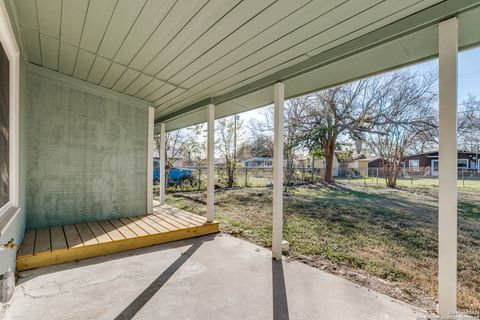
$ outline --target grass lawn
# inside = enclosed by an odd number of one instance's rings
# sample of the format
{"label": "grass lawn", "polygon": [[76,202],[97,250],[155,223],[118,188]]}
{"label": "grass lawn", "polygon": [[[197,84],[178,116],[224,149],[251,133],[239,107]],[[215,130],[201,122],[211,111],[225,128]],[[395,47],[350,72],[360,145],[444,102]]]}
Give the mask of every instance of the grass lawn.
{"label": "grass lawn", "polygon": [[[423,187],[438,187],[438,178],[415,178],[411,179],[405,178],[398,178],[397,183],[398,187],[414,188]],[[369,186],[384,186],[386,181],[382,178],[369,177],[371,178],[345,179],[341,179],[337,181],[349,184]],[[478,178],[473,179],[467,178],[464,180],[459,179],[457,182],[457,185],[460,190],[476,190],[480,192],[480,179]]]}
{"label": "grass lawn", "polygon": [[[353,281],[429,310],[435,310],[437,286],[437,188],[427,183],[423,185],[402,183],[399,189],[391,190],[371,182],[365,186],[363,181],[341,181],[333,186],[317,185],[292,189],[284,196],[285,223],[284,228],[284,238],[290,242],[289,258],[300,260],[311,265],[348,278]],[[216,192],[216,212],[222,231],[267,247],[271,246],[272,191],[267,188],[245,188]],[[459,189],[459,229],[458,274],[459,286],[458,295],[459,309],[480,310],[480,187]],[[199,214],[205,215],[204,192],[167,195],[167,204]]]}

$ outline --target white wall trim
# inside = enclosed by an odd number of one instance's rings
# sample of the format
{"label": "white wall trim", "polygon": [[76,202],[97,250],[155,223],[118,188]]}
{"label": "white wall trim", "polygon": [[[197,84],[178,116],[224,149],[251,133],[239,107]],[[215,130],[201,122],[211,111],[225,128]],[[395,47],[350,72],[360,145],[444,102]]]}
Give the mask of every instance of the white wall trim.
{"label": "white wall trim", "polygon": [[0,216],[0,236],[7,232],[8,229],[22,209],[16,207],[12,207],[12,206],[1,215]]}
{"label": "white wall trim", "polygon": [[56,83],[65,86],[100,96],[112,99],[137,107],[144,109],[146,109],[154,106],[149,102],[109,89],[93,84],[86,81],[80,80],[46,68],[41,67],[30,63],[28,66],[28,70],[29,76],[31,76]]}
{"label": "white wall trim", "polygon": [[458,225],[457,212],[457,176],[458,172],[457,149],[457,113],[458,51],[458,21],[456,17],[439,23],[438,41],[439,53],[439,151],[438,209],[439,211],[438,222],[438,309],[440,316],[448,316],[456,312],[457,300],[457,232]]}
{"label": "white wall trim", "polygon": [[215,165],[215,105],[210,103],[207,107],[207,147],[207,222],[213,222],[215,218],[214,206],[215,180],[215,171],[214,173]]}
{"label": "white wall trim", "polygon": [[7,213],[13,207],[19,207],[19,170],[18,166],[19,160],[19,95],[20,73],[20,53],[4,1],[0,1],[0,41],[6,53],[10,63],[9,66],[10,81],[9,102],[10,106],[9,116],[10,114],[9,123],[9,194],[10,200],[0,208],[0,217]]}
{"label": "white wall trim", "polygon": [[[18,12],[17,11],[16,6],[12,0],[11,0],[4,4],[11,10],[11,14],[13,15],[13,19],[14,25],[11,26],[15,28],[18,36],[21,38],[21,28],[19,22]],[[28,64],[28,53],[25,49],[22,41],[21,40],[17,43],[20,49],[20,55],[23,60],[25,64]]]}
{"label": "white wall trim", "polygon": [[153,153],[154,131],[154,116],[155,112],[153,107],[148,107],[148,122],[147,145],[147,213],[149,214],[153,213]]}
{"label": "white wall trim", "polygon": [[274,96],[274,148],[273,171],[273,209],[272,232],[272,257],[277,260],[282,260],[283,225],[283,184],[284,166],[283,155],[284,149],[283,145],[284,117],[284,106],[285,88],[284,84],[279,82],[273,86]]}

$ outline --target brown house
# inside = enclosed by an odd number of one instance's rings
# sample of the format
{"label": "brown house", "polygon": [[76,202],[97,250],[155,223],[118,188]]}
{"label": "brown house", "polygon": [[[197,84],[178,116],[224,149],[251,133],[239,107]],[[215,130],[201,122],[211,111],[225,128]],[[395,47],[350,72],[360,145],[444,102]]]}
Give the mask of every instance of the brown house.
{"label": "brown house", "polygon": [[[425,175],[438,176],[438,151],[434,152],[430,152],[407,156],[402,159],[402,166],[407,170],[411,172],[414,171],[423,171]],[[458,151],[457,156],[458,169],[476,170],[480,170],[480,153]],[[380,159],[376,159],[368,163],[368,169],[381,168]]]}

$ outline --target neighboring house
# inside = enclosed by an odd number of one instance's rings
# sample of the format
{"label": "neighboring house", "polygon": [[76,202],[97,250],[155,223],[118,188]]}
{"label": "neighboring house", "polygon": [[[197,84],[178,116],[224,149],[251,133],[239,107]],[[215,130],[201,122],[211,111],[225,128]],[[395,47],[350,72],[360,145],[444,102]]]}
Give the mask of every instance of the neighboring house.
{"label": "neighboring house", "polygon": [[378,157],[376,156],[367,156],[363,154],[353,154],[351,158],[348,163],[348,168],[355,169],[362,172],[368,170],[369,166],[369,163],[378,159]]}
{"label": "neighboring house", "polygon": [[195,167],[196,165],[195,161],[190,160],[186,158],[175,158],[177,159],[173,159],[173,167],[180,168],[186,168]]}
{"label": "neighboring house", "polygon": [[[194,161],[189,159],[185,157],[177,157],[173,159],[171,153],[168,149],[167,151],[167,156],[168,160],[172,163],[172,167],[179,168],[188,168],[197,166],[198,165]],[[159,160],[159,154],[157,150],[153,150],[153,157],[156,162],[155,162],[158,166]]]}
{"label": "neighboring house", "polygon": [[[434,176],[438,176],[439,161],[438,155],[438,151],[437,151],[407,156],[402,159],[402,167],[409,172],[413,172],[417,171],[425,175]],[[467,170],[480,170],[480,154],[478,153],[458,151],[457,156],[457,168]],[[381,167],[380,159],[369,162],[368,169]]]}
{"label": "neighboring house", "polygon": [[273,164],[273,158],[267,157],[254,157],[244,161],[244,167],[251,168],[272,168]]}
{"label": "neighboring house", "polygon": [[[324,169],[326,165],[325,159],[319,159],[315,158],[313,162],[313,167],[312,164],[312,157],[310,156],[306,156],[297,160],[297,163],[293,165],[296,168],[305,168],[309,169],[311,168],[320,169]],[[338,168],[339,164],[336,155],[334,155],[333,160],[333,168]]]}
{"label": "neighboring house", "polygon": [[[294,168],[307,169],[307,171],[311,172],[311,169],[318,170],[324,170],[326,166],[326,163],[324,158],[320,159],[314,159],[312,163],[312,157],[310,156],[306,156],[296,160],[298,161],[294,164]],[[338,171],[339,165],[336,154],[334,154],[333,161],[333,176],[338,176]]]}
{"label": "neighboring house", "polygon": [[313,167],[312,164],[312,159],[310,156],[306,156],[298,159],[294,165],[295,168],[302,168],[311,169],[312,167],[317,168],[324,168],[325,166],[325,161],[322,159],[315,159],[313,162]]}

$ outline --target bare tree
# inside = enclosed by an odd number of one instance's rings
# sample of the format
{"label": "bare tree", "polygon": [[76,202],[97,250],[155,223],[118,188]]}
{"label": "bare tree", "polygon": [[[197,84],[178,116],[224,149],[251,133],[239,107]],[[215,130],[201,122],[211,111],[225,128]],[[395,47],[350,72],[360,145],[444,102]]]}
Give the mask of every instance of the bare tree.
{"label": "bare tree", "polygon": [[396,188],[397,178],[401,169],[401,160],[418,139],[432,135],[437,126],[434,105],[437,99],[437,77],[436,73],[419,74],[406,72],[398,72],[388,75],[390,79],[382,90],[388,94],[379,103],[379,117],[369,132],[363,136],[372,150],[379,156],[387,186],[392,188]]}
{"label": "bare tree", "polygon": [[466,151],[475,152],[480,152],[480,99],[473,95],[469,95],[469,97],[462,103],[461,108],[459,112],[458,119],[458,135],[459,149]]}
{"label": "bare tree", "polygon": [[249,142],[250,152],[251,156],[256,157],[273,157],[273,145],[272,141],[269,137],[264,134],[257,134],[255,135],[254,135],[252,140],[250,144]]}
{"label": "bare tree", "polygon": [[[175,160],[181,157],[183,149],[184,141],[183,136],[181,130],[174,130],[176,131],[167,132],[165,135],[165,141],[166,145],[165,154],[166,163],[165,164],[167,168],[173,167]],[[160,153],[160,134],[154,136],[155,149]]]}
{"label": "bare tree", "polygon": [[[294,98],[286,101],[284,115],[284,135],[283,140],[284,144],[285,176],[286,184],[290,185],[293,179],[294,167],[294,161],[301,146],[301,132],[299,128],[306,114],[306,101],[304,97]],[[268,150],[268,155],[273,156],[273,120],[274,110],[273,106],[262,108],[263,117],[251,120],[249,126],[254,139],[262,140],[263,148],[266,153]]]}
{"label": "bare tree", "polygon": [[217,120],[216,126],[217,136],[218,136],[217,143],[218,149],[224,161],[224,167],[226,171],[226,186],[229,188],[233,187],[235,183],[235,173],[238,166],[237,160],[236,139],[237,131],[241,129],[243,122],[230,117]]}
{"label": "bare tree", "polygon": [[200,167],[205,166],[206,164],[205,156],[206,152],[206,141],[205,124],[200,124],[187,128],[185,133],[183,137],[184,143],[182,149],[182,155],[188,160],[189,166]]}
{"label": "bare tree", "polygon": [[302,146],[302,140],[303,136],[300,128],[308,112],[308,97],[305,96],[291,99],[286,102],[284,128],[284,155],[286,162],[286,174],[285,176],[287,185],[290,185],[294,177],[294,161],[297,154],[300,150]]}
{"label": "bare tree", "polygon": [[360,133],[370,130],[378,115],[378,106],[381,100],[385,99],[385,93],[382,89],[389,80],[381,77],[372,78],[326,89],[311,95],[303,98],[308,111],[301,123],[300,127],[303,133],[302,142],[309,150],[313,150],[322,153],[325,159],[325,166],[324,181],[329,183],[333,181],[333,165],[337,140],[341,134],[347,134],[355,138]]}
{"label": "bare tree", "polygon": [[[419,132],[417,136],[414,140],[412,144],[407,151],[407,153],[416,154],[421,154],[430,151],[438,149],[438,126],[434,126],[425,131]],[[436,116],[432,116],[432,122],[437,122]]]}
{"label": "bare tree", "polygon": [[[165,133],[165,140],[166,146],[165,151],[166,167],[169,168],[174,167],[177,160],[187,160],[189,166],[203,166],[203,156],[206,149],[205,140],[202,136],[204,124],[197,125]],[[159,153],[160,147],[160,134],[154,136],[154,147]]]}
{"label": "bare tree", "polygon": [[271,123],[273,118],[273,107],[265,107],[258,110],[260,117],[254,117],[249,120],[247,127],[249,146],[251,156],[258,157],[273,157],[273,124]]}

